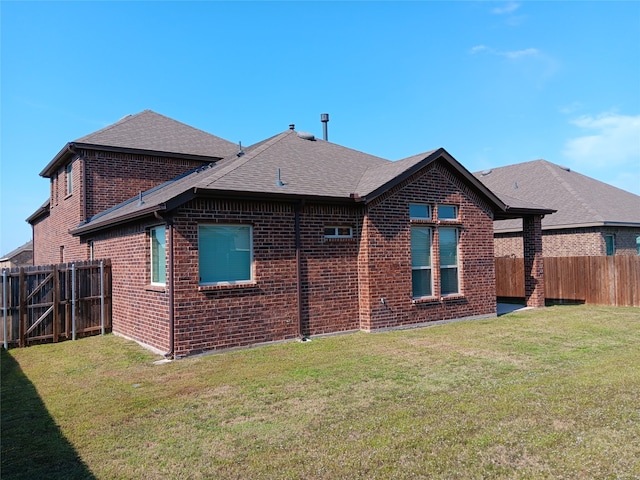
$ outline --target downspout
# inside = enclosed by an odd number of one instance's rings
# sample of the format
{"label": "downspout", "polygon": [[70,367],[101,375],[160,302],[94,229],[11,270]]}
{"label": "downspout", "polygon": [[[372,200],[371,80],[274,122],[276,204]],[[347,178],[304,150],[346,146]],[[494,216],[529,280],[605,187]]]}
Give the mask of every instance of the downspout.
{"label": "downspout", "polygon": [[303,319],[302,296],[302,269],[301,246],[300,217],[300,212],[302,205],[302,201],[295,204],[294,209],[295,248],[296,252],[296,277],[297,299],[298,331],[298,337],[303,340],[305,339],[303,332]]}
{"label": "downspout", "polygon": [[172,220],[164,218],[156,211],[153,216],[162,221],[165,221],[168,228],[169,236],[169,244],[168,248],[169,252],[169,270],[168,274],[169,304],[169,351],[163,355],[167,358],[173,358],[175,349],[175,318],[174,295],[174,228]]}

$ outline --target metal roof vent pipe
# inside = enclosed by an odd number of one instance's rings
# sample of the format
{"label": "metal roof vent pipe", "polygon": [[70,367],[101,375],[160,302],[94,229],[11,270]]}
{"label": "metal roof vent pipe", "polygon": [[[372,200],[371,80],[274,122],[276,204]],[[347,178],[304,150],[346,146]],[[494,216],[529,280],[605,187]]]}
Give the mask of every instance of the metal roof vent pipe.
{"label": "metal roof vent pipe", "polygon": [[321,115],[321,121],[323,124],[323,140],[328,141],[328,129],[329,115],[328,113],[324,113],[322,114]]}

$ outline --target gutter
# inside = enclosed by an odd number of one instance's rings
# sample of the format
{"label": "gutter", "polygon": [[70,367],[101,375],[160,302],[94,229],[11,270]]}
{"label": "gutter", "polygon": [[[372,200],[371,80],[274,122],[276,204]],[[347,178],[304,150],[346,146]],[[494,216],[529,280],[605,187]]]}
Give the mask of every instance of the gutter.
{"label": "gutter", "polygon": [[95,222],[91,222],[86,225],[77,227],[68,231],[75,236],[91,233],[107,228],[127,223],[133,220],[149,215],[153,214],[154,216],[160,212],[166,210],[166,206],[163,204],[158,205],[154,205],[145,209],[135,211],[119,217],[113,221]]}

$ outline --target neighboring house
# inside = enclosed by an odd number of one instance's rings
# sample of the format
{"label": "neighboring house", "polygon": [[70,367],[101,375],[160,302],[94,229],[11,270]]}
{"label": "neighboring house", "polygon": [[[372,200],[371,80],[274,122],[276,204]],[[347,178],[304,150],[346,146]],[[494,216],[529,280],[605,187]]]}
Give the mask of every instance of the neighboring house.
{"label": "neighboring house", "polygon": [[33,265],[33,244],[31,240],[23,245],[0,258],[0,269],[29,266]]}
{"label": "neighboring house", "polygon": [[[558,211],[542,220],[543,242],[543,253],[544,257],[573,256],[640,255],[640,196],[625,191],[545,160],[536,160],[478,172],[473,174],[504,201],[508,195],[521,202],[544,205]],[[496,221],[494,226],[495,246],[495,256],[507,256],[522,257],[522,221],[510,219]]]}
{"label": "neighboring house", "polygon": [[[189,151],[192,141],[181,136],[191,128],[147,111],[67,145],[41,173],[53,179],[50,204],[32,215],[37,262],[43,263],[74,259],[111,258],[113,281],[113,330],[172,356],[336,332],[404,327],[442,320],[491,317],[496,315],[493,233],[493,219],[524,217],[527,228],[528,300],[531,305],[544,306],[540,227],[540,217],[553,211],[528,205],[508,207],[442,148],[394,162],[336,145],[290,129],[242,150],[216,137],[194,136],[205,148],[197,152]],[[177,163],[191,170],[174,173],[170,180],[155,173]],[[155,135],[157,124],[166,126],[161,135]],[[74,188],[65,182],[70,168]],[[150,139],[144,146],[138,138]]]}

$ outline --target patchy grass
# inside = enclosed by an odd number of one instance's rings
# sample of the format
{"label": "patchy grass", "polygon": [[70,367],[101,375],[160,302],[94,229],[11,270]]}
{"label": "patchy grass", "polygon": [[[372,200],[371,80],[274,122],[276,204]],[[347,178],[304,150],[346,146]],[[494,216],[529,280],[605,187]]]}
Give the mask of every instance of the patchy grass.
{"label": "patchy grass", "polygon": [[640,478],[640,309],[563,306],[510,314],[499,318],[376,334],[355,334],[185,359],[162,365],[152,365],[156,357],[135,344],[111,335],[2,352],[2,478],[192,479],[217,478],[321,478],[377,479],[400,478],[524,478]]}

